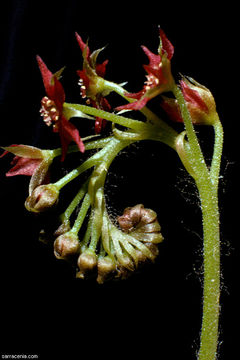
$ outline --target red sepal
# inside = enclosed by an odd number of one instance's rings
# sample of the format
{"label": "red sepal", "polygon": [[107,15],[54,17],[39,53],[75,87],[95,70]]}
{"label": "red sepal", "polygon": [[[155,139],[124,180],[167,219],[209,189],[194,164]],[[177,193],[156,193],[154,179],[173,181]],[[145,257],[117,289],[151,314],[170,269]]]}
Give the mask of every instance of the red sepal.
{"label": "red sepal", "polygon": [[39,166],[42,161],[42,159],[38,159],[24,158],[17,156],[15,156],[12,161],[10,165],[14,165],[6,174],[7,177],[19,175],[23,175],[32,176],[36,170]]}
{"label": "red sepal", "polygon": [[48,68],[41,58],[41,57],[37,55],[37,60],[38,64],[42,77],[47,96],[52,100],[53,100],[58,108],[59,112],[60,111],[62,110],[62,106],[65,101],[65,93],[62,85],[60,82]]}
{"label": "red sepal", "polygon": [[187,103],[190,103],[197,108],[198,108],[206,113],[208,113],[208,107],[202,99],[196,90],[192,89],[186,84],[184,80],[181,80],[180,83],[182,91],[184,98]]}
{"label": "red sepal", "polygon": [[172,59],[174,52],[174,47],[170,41],[169,41],[164,32],[160,27],[159,33],[162,43],[162,49],[167,53],[167,57],[170,61]]}
{"label": "red sepal", "polygon": [[83,152],[85,151],[85,148],[80,136],[79,133],[78,129],[63,116],[62,115],[61,120],[61,121],[59,125],[59,133],[61,142],[62,150],[62,154],[61,161],[64,161],[67,152],[68,146],[69,145],[71,141],[73,141],[77,144],[80,151]]}

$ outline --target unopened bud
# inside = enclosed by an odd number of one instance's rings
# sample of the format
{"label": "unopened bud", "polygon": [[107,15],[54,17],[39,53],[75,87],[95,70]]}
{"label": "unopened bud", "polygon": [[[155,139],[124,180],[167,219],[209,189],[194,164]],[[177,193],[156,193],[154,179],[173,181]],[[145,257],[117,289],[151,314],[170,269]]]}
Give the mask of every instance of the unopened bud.
{"label": "unopened bud", "polygon": [[43,212],[47,210],[53,206],[58,202],[59,195],[59,191],[55,185],[53,184],[50,184],[46,185],[41,185],[34,189],[34,190],[31,195],[27,198],[25,202],[25,206],[28,211],[35,212],[40,213],[38,212]]}
{"label": "unopened bud", "polygon": [[209,89],[202,85],[198,83],[192,78],[186,78],[184,76],[180,83],[183,94],[185,100],[191,117],[194,124],[205,125],[214,125],[215,121],[219,119],[216,111],[216,106],[214,98],[212,94]]}
{"label": "unopened bud", "polygon": [[98,270],[97,282],[100,284],[102,284],[106,281],[112,279],[116,273],[116,263],[109,257],[107,256],[103,258],[99,258],[97,266]]}
{"label": "unopened bud", "polygon": [[124,232],[128,232],[130,234],[138,240],[145,242],[159,243],[163,241],[163,237],[160,231],[161,227],[158,221],[156,212],[150,209],[144,208],[143,204],[139,204],[133,207],[129,207],[125,209],[122,216],[118,217],[118,222],[121,228]]}
{"label": "unopened bud", "polygon": [[97,257],[95,253],[89,250],[87,250],[80,255],[78,259],[78,266],[80,271],[76,274],[77,278],[85,278],[86,276],[93,275],[95,272],[97,268]]}
{"label": "unopened bud", "polygon": [[77,235],[76,235],[69,232],[59,236],[55,241],[54,244],[54,255],[59,259],[66,259],[72,257],[77,254],[79,253],[80,247],[79,241]]}

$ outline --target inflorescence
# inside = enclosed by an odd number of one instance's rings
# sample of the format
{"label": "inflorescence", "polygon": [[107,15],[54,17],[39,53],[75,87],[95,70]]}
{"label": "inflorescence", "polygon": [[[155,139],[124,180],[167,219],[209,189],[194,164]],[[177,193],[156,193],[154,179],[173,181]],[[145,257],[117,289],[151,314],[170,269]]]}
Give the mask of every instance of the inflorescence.
{"label": "inflorescence", "polygon": [[[125,279],[144,264],[154,262],[159,252],[158,245],[163,239],[156,212],[139,204],[125,209],[114,223],[108,215],[104,193],[104,186],[109,167],[119,152],[134,142],[147,139],[161,141],[176,151],[189,173],[195,178],[197,171],[194,162],[190,160],[189,144],[184,132],[179,134],[150,110],[146,106],[152,98],[159,96],[159,104],[172,121],[183,122],[185,118],[181,95],[194,124],[214,125],[218,119],[214,100],[209,90],[193,80],[182,77],[180,87],[176,85],[171,72],[171,61],[175,49],[161,28],[159,31],[159,46],[157,54],[152,53],[146,46],[141,47],[149,60],[149,64],[143,66],[147,74],[142,89],[136,93],[129,93],[120,85],[105,79],[107,60],[98,64],[98,56],[103,49],[99,49],[91,52],[87,43],[76,33],[76,39],[82,53],[83,62],[82,69],[78,71],[81,98],[86,101],[86,105],[66,103],[64,90],[60,80],[64,68],[53,74],[38,55],[37,61],[42,77],[46,95],[42,97],[40,112],[45,124],[52,127],[53,131],[59,134],[61,147],[53,150],[44,150],[28,145],[12,145],[4,148],[4,154],[11,153],[15,155],[12,163],[13,167],[7,172],[6,176],[25,175],[31,176],[28,196],[25,203],[26,210],[39,214],[57,208],[61,189],[88,169],[92,168],[92,172],[60,217],[60,226],[52,233],[54,253],[56,258],[70,261],[76,268],[76,278],[96,278],[99,284],[111,279]],[[51,183],[49,170],[55,157],[61,156],[62,163],[72,152],[79,152],[80,159],[83,152],[94,148],[96,153],[55,183]],[[76,126],[69,121],[73,117],[85,118],[95,122],[95,134],[100,135],[108,120],[112,124],[112,129],[108,137],[82,139]],[[107,97],[112,91],[118,93],[127,103],[119,106],[113,111]],[[140,110],[146,118],[145,122],[127,118],[119,113]],[[79,231],[85,225],[84,235],[79,238]],[[125,127],[125,131],[117,128],[118,124]],[[72,218],[78,208],[76,219]],[[169,97],[170,91],[175,96]],[[77,145],[69,146],[73,142]]]}

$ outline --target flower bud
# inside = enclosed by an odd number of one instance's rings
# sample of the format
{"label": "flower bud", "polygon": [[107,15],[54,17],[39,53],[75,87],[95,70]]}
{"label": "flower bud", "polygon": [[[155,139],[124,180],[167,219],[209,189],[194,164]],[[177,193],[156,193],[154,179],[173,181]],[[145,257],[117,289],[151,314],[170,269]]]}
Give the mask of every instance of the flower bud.
{"label": "flower bud", "polygon": [[55,240],[54,245],[54,255],[55,255],[57,259],[66,259],[72,257],[77,254],[79,253],[80,248],[80,244],[77,235],[70,233],[72,232],[68,232],[61,235]]}
{"label": "flower bud", "polygon": [[99,284],[103,284],[106,281],[111,279],[116,273],[116,264],[110,257],[106,256],[107,257],[100,258],[97,265],[98,271],[97,281]]}
{"label": "flower bud", "polygon": [[160,231],[161,227],[157,219],[157,214],[153,210],[144,208],[143,204],[139,204],[133,207],[129,207],[125,209],[122,216],[118,217],[118,222],[121,228],[124,232],[128,232],[132,236],[138,240],[145,242],[159,243],[163,241],[163,237]]}
{"label": "flower bud", "polygon": [[87,276],[93,275],[95,272],[97,268],[98,261],[97,260],[97,256],[94,252],[90,250],[87,250],[81,254],[78,259],[78,266],[80,271],[76,274],[77,278],[79,278],[83,279]]}
{"label": "flower bud", "polygon": [[34,190],[31,195],[27,198],[25,202],[25,206],[28,211],[39,213],[39,212],[43,212],[47,210],[53,206],[58,202],[59,192],[58,188],[53,184],[50,184],[46,185],[41,185],[34,189]]}
{"label": "flower bud", "polygon": [[180,82],[181,87],[183,95],[193,122],[194,124],[207,125],[214,125],[214,123],[218,118],[215,101],[213,96],[209,89],[208,89],[191,78],[183,78]]}

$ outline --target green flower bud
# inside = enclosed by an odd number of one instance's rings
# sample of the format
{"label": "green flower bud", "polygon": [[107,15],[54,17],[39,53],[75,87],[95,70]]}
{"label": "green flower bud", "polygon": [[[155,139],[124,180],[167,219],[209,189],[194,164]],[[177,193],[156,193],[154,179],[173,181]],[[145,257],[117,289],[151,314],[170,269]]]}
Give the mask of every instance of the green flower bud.
{"label": "green flower bud", "polygon": [[25,202],[25,206],[28,211],[39,213],[39,212],[43,212],[47,210],[57,204],[59,196],[59,191],[55,185],[53,184],[49,184],[47,185],[41,185],[35,188],[31,195],[27,198]]}
{"label": "green flower bud", "polygon": [[57,259],[67,259],[72,257],[79,253],[80,249],[80,244],[77,235],[74,234],[70,232],[68,232],[61,235],[55,240],[54,245],[54,255],[55,255]]}

